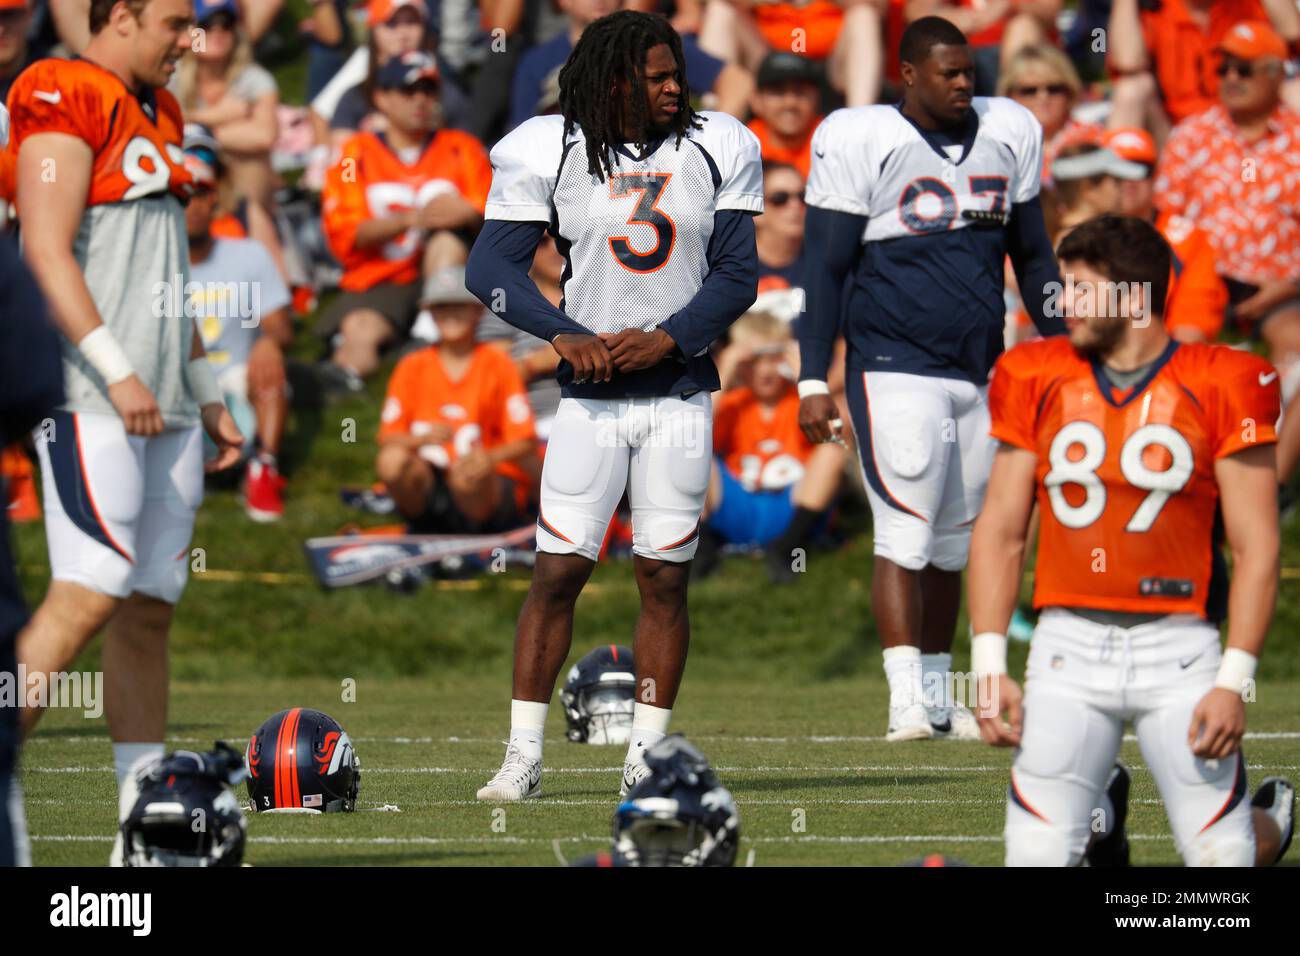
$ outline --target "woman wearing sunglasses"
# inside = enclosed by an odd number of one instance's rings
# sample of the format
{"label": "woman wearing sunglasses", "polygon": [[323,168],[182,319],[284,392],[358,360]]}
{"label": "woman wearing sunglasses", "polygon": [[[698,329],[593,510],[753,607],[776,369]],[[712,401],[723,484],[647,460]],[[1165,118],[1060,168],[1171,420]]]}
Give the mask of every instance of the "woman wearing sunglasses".
{"label": "woman wearing sunglasses", "polygon": [[192,56],[181,59],[171,84],[188,122],[201,124],[213,132],[237,194],[269,206],[276,183],[269,156],[278,135],[279,89],[271,74],[253,61],[252,45],[241,24],[236,0],[195,0],[195,13],[197,28]]}
{"label": "woman wearing sunglasses", "polygon": [[1043,129],[1043,186],[1050,187],[1050,168],[1060,149],[1071,143],[1098,140],[1104,131],[1098,125],[1073,119],[1071,112],[1078,100],[1082,83],[1072,63],[1060,49],[1046,44],[1024,47],[1012,56],[999,78],[997,94],[1009,97],[1029,109],[1039,121]]}

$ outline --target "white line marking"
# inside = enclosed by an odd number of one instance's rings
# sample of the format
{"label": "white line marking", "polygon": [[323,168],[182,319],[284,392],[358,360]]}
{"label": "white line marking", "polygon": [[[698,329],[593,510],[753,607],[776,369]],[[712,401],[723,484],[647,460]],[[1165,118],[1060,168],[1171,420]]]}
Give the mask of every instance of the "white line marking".
{"label": "white line marking", "polygon": [[[835,736],[819,735],[797,736],[709,735],[691,735],[690,740],[701,743],[810,744],[879,743],[886,739],[882,736]],[[354,742],[395,745],[432,745],[436,744],[477,745],[504,744],[500,737],[363,736],[353,738]],[[29,748],[34,744],[81,743],[110,743],[107,735],[64,736],[58,737],[37,735],[23,745]],[[167,737],[168,744],[210,744],[216,740],[242,740],[249,735],[249,731],[242,730],[200,737],[188,736]],[[1278,731],[1274,732],[1247,732],[1243,737],[1247,740],[1277,740],[1300,739],[1300,731]],[[1123,741],[1130,743],[1137,742],[1136,734],[1124,734]],[[567,743],[566,738],[555,736],[547,739],[558,744]],[[939,741],[946,743],[977,743],[977,741]]]}
{"label": "white line marking", "polygon": [[[249,843],[263,845],[308,846],[529,845],[564,843],[592,843],[609,845],[609,835],[582,834],[558,838],[497,836],[491,837],[325,837],[251,837]],[[741,837],[741,843],[762,845],[779,844],[836,844],[851,845],[929,843],[1003,843],[1003,836],[995,834],[976,835],[952,834],[918,835],[853,835],[823,836],[806,834],[795,836],[769,837]],[[32,842],[67,843],[112,843],[113,836],[83,835],[31,835]],[[1127,838],[1133,841],[1173,843],[1172,835],[1130,833]]]}

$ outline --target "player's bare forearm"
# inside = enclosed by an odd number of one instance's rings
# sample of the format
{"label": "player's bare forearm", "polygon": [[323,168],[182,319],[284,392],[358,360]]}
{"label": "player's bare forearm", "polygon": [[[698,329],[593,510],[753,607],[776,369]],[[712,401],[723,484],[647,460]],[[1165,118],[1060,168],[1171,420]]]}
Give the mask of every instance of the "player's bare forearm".
{"label": "player's bare forearm", "polygon": [[1238,648],[1258,657],[1261,653],[1277,598],[1280,555],[1280,542],[1276,487],[1276,448],[1272,444],[1250,448],[1217,460],[1215,466],[1226,537],[1233,560],[1228,609],[1228,646]]}
{"label": "player's bare forearm", "polygon": [[974,633],[992,632],[1005,634],[1019,597],[1021,572],[1033,499],[1037,457],[1032,451],[1003,444],[995,457],[984,505],[973,529],[967,575],[970,621]]}

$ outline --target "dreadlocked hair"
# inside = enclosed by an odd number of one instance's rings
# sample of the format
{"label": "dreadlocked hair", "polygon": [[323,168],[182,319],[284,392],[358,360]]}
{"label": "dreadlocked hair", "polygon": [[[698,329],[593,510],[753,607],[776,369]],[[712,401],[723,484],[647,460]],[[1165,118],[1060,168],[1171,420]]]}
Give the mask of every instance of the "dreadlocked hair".
{"label": "dreadlocked hair", "polygon": [[[589,172],[604,183],[606,174],[612,172],[611,153],[615,165],[618,161],[615,147],[625,141],[624,126],[638,131],[636,135],[649,138],[650,118],[645,95],[645,60],[649,49],[661,44],[668,45],[679,68],[680,105],[670,124],[670,132],[675,133],[677,148],[690,128],[702,129],[702,123],[690,104],[690,92],[685,76],[683,47],[679,35],[662,16],[634,11],[619,11],[603,17],[587,26],[559,74],[560,112],[564,116],[566,138],[577,125],[584,134]],[[633,91],[625,101],[619,90]]]}

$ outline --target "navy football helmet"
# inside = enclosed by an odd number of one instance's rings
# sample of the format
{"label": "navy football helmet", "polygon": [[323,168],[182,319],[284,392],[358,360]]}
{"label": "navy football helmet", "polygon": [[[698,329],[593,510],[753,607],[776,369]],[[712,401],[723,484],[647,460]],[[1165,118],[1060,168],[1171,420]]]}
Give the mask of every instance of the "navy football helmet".
{"label": "navy football helmet", "polygon": [[567,727],[566,735],[570,741],[597,744],[626,744],[630,737],[633,716],[636,681],[633,653],[627,646],[603,645],[585,655],[570,670],[560,695],[565,712]]}
{"label": "navy football helmet", "polygon": [[645,751],[644,760],[652,773],[635,786],[616,810],[614,821],[614,852],[632,866],[731,866],[735,861],[739,840],[739,817],[732,794],[720,785],[705,757],[680,734],[670,735]]}
{"label": "navy football helmet", "polygon": [[274,714],[251,737],[245,757],[249,774],[248,791],[253,811],[309,811],[330,812],[355,810],[360,779],[360,764],[349,736],[333,718],[319,711],[303,708],[294,708]]}
{"label": "navy football helmet", "polygon": [[243,758],[238,751],[221,741],[212,752],[176,751],[143,769],[138,775],[139,797],[122,825],[123,865],[130,867],[214,867],[239,866],[243,858],[247,824],[233,789],[246,778]]}

